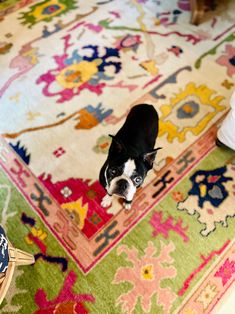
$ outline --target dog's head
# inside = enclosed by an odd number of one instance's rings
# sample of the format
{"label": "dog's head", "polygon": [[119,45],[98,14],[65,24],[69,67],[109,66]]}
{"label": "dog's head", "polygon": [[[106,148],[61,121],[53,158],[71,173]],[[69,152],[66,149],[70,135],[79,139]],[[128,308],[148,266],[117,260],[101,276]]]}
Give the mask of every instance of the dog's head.
{"label": "dog's head", "polygon": [[131,201],[136,191],[143,183],[148,171],[153,167],[153,163],[155,159],[157,152],[158,148],[151,151],[135,157],[135,154],[131,154],[119,140],[112,136],[113,140],[109,152],[112,157],[107,160],[104,166],[103,171],[103,184],[107,191],[110,196],[114,194],[124,198],[128,201]]}

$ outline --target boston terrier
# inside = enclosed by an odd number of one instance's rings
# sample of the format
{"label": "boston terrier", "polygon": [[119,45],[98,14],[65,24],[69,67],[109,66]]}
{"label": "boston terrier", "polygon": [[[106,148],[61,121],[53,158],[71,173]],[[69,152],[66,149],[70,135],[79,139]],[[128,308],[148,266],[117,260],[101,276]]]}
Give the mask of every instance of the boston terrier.
{"label": "boston terrier", "polygon": [[143,183],[148,171],[152,168],[157,152],[160,148],[154,149],[155,142],[158,134],[158,126],[159,120],[157,112],[152,105],[144,104],[133,106],[129,113],[124,124],[114,137],[112,134],[112,142],[110,146],[107,159],[102,167],[100,171],[99,180],[101,184],[106,190],[107,193],[102,200],[101,205],[103,207],[110,207],[112,200],[112,195],[116,195],[124,199],[124,207],[130,210],[132,201],[136,191]]}

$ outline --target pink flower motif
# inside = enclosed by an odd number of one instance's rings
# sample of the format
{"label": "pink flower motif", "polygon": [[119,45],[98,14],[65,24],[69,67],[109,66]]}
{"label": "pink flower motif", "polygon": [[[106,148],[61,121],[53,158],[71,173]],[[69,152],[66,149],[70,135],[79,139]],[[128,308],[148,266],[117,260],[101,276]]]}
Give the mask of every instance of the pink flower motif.
{"label": "pink flower motif", "polygon": [[[118,284],[124,282],[130,282],[133,287],[125,294],[120,295],[116,302],[116,303],[121,305],[123,312],[132,313],[136,306],[139,296],[141,301],[141,306],[144,312],[149,312],[151,308],[153,295],[157,294],[157,305],[164,307],[164,313],[168,313],[173,303],[176,298],[176,294],[168,287],[162,288],[160,283],[167,278],[173,278],[176,276],[177,272],[174,266],[168,264],[173,264],[173,259],[169,254],[176,249],[174,245],[171,241],[168,245],[164,245],[162,241],[160,251],[158,257],[154,257],[156,250],[151,240],[145,250],[145,255],[139,258],[137,249],[135,247],[130,249],[125,245],[120,246],[117,251],[118,255],[125,252],[127,255],[127,260],[133,264],[133,267],[122,267],[118,269],[113,280],[113,284]],[[167,262],[168,266],[163,265]]]}
{"label": "pink flower motif", "polygon": [[235,74],[235,47],[234,47],[231,45],[226,45],[225,50],[226,50],[225,54],[224,54],[217,59],[216,62],[221,65],[227,67],[227,75],[231,77]]}
{"label": "pink flower motif", "polygon": [[103,29],[103,27],[97,24],[98,25],[91,23],[86,23],[85,26],[90,30],[95,32],[96,33],[100,33]]}
{"label": "pink flower motif", "polygon": [[231,278],[235,272],[235,261],[230,261],[228,257],[227,259],[217,272],[216,271],[215,277],[219,277],[223,280],[222,281],[223,286],[227,285],[226,284]]}

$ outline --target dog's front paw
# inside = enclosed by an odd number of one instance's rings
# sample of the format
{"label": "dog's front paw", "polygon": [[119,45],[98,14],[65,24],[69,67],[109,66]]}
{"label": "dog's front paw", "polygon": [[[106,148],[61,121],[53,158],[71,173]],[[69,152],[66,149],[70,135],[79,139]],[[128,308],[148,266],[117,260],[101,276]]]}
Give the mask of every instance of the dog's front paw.
{"label": "dog's front paw", "polygon": [[124,208],[129,211],[131,208],[131,201],[124,201]]}
{"label": "dog's front paw", "polygon": [[110,195],[106,194],[103,198],[101,202],[101,206],[105,208],[109,207],[111,205],[112,201],[112,199]]}

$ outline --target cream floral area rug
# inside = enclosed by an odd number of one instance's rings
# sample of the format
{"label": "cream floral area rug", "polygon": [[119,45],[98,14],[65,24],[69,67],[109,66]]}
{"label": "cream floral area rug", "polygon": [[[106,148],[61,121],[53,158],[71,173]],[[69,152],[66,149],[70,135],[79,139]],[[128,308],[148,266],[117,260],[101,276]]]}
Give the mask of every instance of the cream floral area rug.
{"label": "cream floral area rug", "polygon": [[[207,13],[199,26],[190,25],[190,8],[188,0],[131,0],[127,1],[97,0],[86,1],[64,0],[25,1],[3,0],[0,4],[0,134],[0,214],[1,222],[14,246],[35,254],[35,265],[17,269],[6,298],[1,305],[1,313],[109,313],[182,313],[186,314],[215,313],[230,291],[235,279],[235,246],[234,242],[235,212],[235,161],[233,152],[215,147],[216,131],[229,109],[229,99],[235,87],[235,1],[222,1],[214,11]],[[152,103],[160,115],[159,136],[156,144],[164,148],[159,153],[153,170],[136,196],[129,212],[124,211],[118,200],[108,209],[101,207],[100,202],[105,193],[98,181],[99,170],[106,158],[111,139],[107,134],[115,134],[123,123],[130,108],[137,103]]]}

